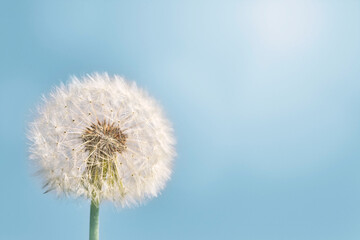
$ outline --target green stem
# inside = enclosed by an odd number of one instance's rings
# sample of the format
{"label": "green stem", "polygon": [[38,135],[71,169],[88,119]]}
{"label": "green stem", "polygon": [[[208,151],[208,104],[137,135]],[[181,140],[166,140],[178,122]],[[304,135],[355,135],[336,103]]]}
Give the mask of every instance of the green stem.
{"label": "green stem", "polygon": [[90,217],[90,224],[89,239],[92,240],[99,240],[99,206],[92,201],[91,200]]}

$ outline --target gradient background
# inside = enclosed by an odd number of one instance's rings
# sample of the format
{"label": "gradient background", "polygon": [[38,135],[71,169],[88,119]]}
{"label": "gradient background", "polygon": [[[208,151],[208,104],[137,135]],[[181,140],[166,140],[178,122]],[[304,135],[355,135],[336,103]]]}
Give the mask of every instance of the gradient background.
{"label": "gradient background", "polygon": [[176,130],[178,155],[172,179],[161,196],[138,208],[117,211],[110,203],[102,205],[100,216],[100,239],[229,239],[262,240],[359,240],[360,233],[360,0],[331,0],[179,1],[54,1],[44,0],[20,1],[0,0],[0,146],[1,150],[0,171],[0,239],[8,240],[17,239],[51,240],[88,238],[89,202],[82,200],[57,199],[50,194],[43,196],[39,180],[31,176],[32,170],[27,157],[26,126],[41,96],[73,74],[80,76],[93,71],[116,73],[136,81],[162,103]]}

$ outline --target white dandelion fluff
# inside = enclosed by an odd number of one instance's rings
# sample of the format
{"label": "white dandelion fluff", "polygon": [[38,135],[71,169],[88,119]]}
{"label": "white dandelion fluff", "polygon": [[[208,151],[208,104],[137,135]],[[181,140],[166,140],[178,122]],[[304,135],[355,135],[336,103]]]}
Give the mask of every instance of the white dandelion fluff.
{"label": "white dandelion fluff", "polygon": [[39,108],[36,118],[30,125],[29,138],[31,143],[30,152],[30,157],[37,166],[39,174],[44,182],[45,192],[53,191],[62,196],[85,197],[91,199],[97,206],[102,200],[107,200],[123,207],[133,206],[158,195],[171,175],[172,162],[175,155],[173,131],[169,122],[165,117],[158,103],[145,92],[137,87],[135,83],[130,83],[118,76],[111,77],[106,74],[92,74],[80,79],[73,77],[69,84],[57,87],[49,96],[45,97],[43,103]]}

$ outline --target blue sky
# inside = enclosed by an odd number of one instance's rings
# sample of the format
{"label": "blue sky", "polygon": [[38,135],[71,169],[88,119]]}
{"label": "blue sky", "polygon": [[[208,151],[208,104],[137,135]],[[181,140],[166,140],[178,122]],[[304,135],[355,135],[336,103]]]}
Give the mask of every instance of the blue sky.
{"label": "blue sky", "polygon": [[96,71],[122,75],[146,89],[161,102],[175,127],[178,154],[172,179],[159,197],[138,208],[118,210],[106,202],[100,209],[100,239],[235,239],[258,240],[357,240],[360,236],[360,149],[358,145],[360,141],[360,2],[353,0],[327,0],[178,1],[53,1],[0,1],[0,106],[3,114],[0,120],[0,147],[2,155],[0,162],[0,201],[2,216],[0,220],[0,239],[88,239],[89,203],[83,200],[58,199],[50,194],[44,195],[29,163],[25,131],[33,110],[41,97],[61,82],[66,82],[70,75],[82,75]]}

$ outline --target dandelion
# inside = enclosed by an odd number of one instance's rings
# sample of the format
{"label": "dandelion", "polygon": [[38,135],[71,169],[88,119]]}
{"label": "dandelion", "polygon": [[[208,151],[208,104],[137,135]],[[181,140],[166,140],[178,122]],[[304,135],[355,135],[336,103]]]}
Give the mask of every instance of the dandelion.
{"label": "dandelion", "polygon": [[146,200],[157,196],[164,187],[171,174],[172,162],[175,155],[173,131],[157,102],[144,91],[138,88],[135,83],[130,83],[118,76],[111,77],[106,74],[92,74],[80,79],[73,77],[69,84],[59,86],[48,96],[43,98],[43,103],[38,109],[38,114],[29,127],[30,151],[30,159],[36,164],[38,172],[43,181],[45,193],[54,192],[59,196],[85,197],[91,200],[90,221],[90,239],[98,239],[98,222],[99,206],[102,201],[109,201],[120,207],[127,207],[139,205]]}

